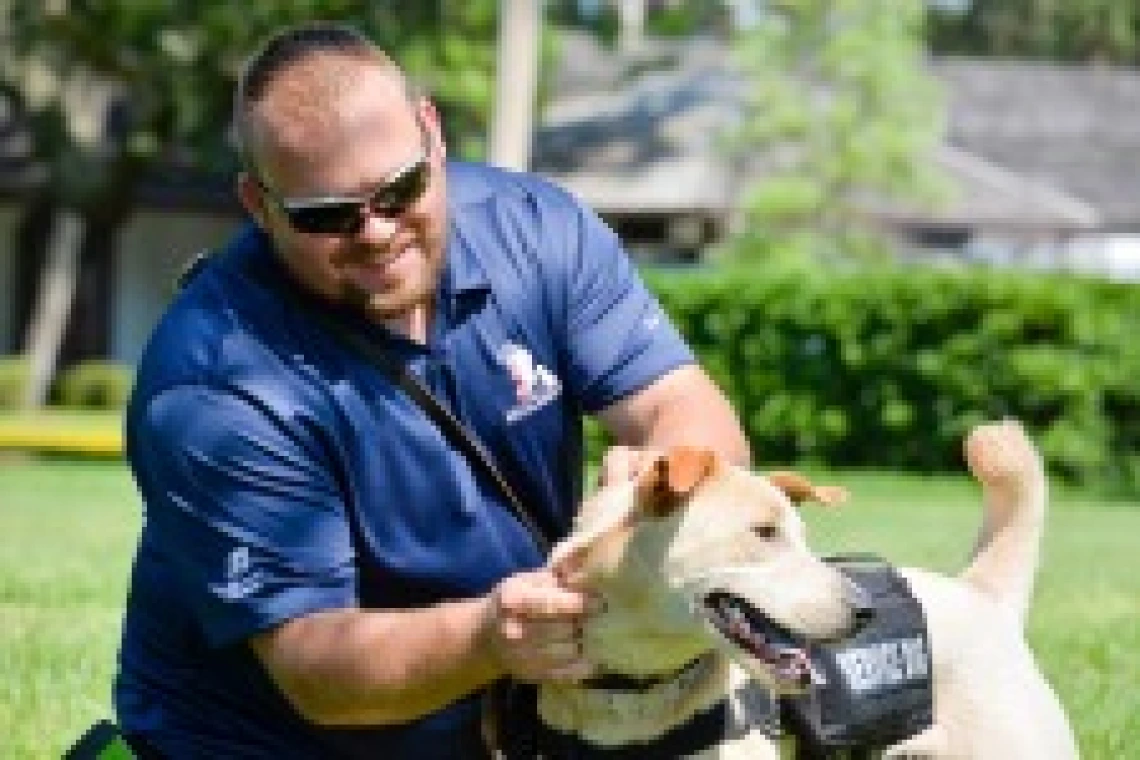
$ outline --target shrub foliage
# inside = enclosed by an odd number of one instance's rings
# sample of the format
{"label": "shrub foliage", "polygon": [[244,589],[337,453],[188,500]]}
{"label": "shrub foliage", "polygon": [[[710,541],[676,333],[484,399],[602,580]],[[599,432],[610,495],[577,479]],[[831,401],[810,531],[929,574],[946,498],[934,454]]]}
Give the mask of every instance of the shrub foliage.
{"label": "shrub foliage", "polygon": [[77,364],[61,372],[54,387],[54,400],[58,405],[70,408],[116,410],[125,408],[133,383],[133,371],[131,367],[109,361],[89,360]]}
{"label": "shrub foliage", "polygon": [[0,410],[18,408],[23,404],[30,375],[30,364],[27,358],[21,355],[0,356]]}
{"label": "shrub foliage", "polygon": [[981,420],[1010,416],[1023,420],[1041,446],[1052,472],[1075,482],[1106,482],[1140,492],[1140,305],[1135,287],[1069,277],[1003,273],[990,270],[936,270],[902,267],[823,275],[794,269],[766,272],[649,273],[649,280],[709,371],[735,403],[760,463],[822,462],[830,465],[890,467],[920,471],[961,470],[963,462],[960,451],[964,432]]}

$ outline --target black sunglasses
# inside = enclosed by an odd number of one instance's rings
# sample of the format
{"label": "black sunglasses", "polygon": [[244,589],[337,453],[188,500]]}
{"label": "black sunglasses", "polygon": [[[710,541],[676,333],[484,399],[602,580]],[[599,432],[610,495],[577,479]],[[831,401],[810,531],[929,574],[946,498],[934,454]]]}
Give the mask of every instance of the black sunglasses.
{"label": "black sunglasses", "polygon": [[365,196],[327,196],[311,198],[281,199],[257,176],[255,181],[274,201],[283,212],[292,228],[301,233],[351,236],[360,233],[370,213],[390,218],[400,217],[422,197],[428,187],[431,171],[429,157],[426,152],[394,172],[391,179]]}

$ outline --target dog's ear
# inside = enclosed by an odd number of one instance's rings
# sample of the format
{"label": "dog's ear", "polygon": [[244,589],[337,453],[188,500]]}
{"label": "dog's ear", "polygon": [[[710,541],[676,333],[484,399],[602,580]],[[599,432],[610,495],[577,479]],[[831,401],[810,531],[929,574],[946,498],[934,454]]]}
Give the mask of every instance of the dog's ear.
{"label": "dog's ear", "polygon": [[715,454],[710,450],[691,447],[675,447],[654,462],[644,477],[639,490],[643,507],[649,513],[658,517],[666,516],[680,506],[696,486],[712,473],[716,461]]}
{"label": "dog's ear", "polygon": [[553,550],[547,566],[566,588],[587,589],[599,580],[613,573],[622,562],[626,546],[632,534],[629,523],[623,521],[609,529],[590,536],[573,536],[557,545]]}
{"label": "dog's ear", "polygon": [[768,480],[783,492],[795,504],[800,504],[806,501],[814,501],[829,506],[836,506],[844,502],[848,497],[848,493],[845,488],[834,486],[814,486],[806,476],[792,471],[776,471],[767,474]]}

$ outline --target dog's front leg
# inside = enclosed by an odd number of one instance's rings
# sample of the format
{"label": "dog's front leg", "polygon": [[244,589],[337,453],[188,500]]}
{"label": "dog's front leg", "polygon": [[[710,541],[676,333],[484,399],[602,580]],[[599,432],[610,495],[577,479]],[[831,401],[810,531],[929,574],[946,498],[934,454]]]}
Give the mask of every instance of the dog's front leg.
{"label": "dog's front leg", "polygon": [[935,760],[948,757],[949,745],[945,730],[940,726],[936,724],[913,736],[888,748],[884,753],[884,758],[890,760]]}

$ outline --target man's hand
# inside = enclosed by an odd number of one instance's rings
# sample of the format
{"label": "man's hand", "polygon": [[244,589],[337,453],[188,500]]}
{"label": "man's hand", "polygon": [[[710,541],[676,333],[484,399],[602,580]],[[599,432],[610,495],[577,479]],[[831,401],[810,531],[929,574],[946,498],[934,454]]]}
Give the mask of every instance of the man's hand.
{"label": "man's hand", "polygon": [[582,657],[582,622],[592,610],[594,602],[587,594],[567,589],[560,585],[555,575],[547,569],[514,574],[500,582],[487,598],[487,606],[482,635],[487,650],[504,672],[519,681],[536,682],[548,680],[575,681],[588,677],[594,667]]}

